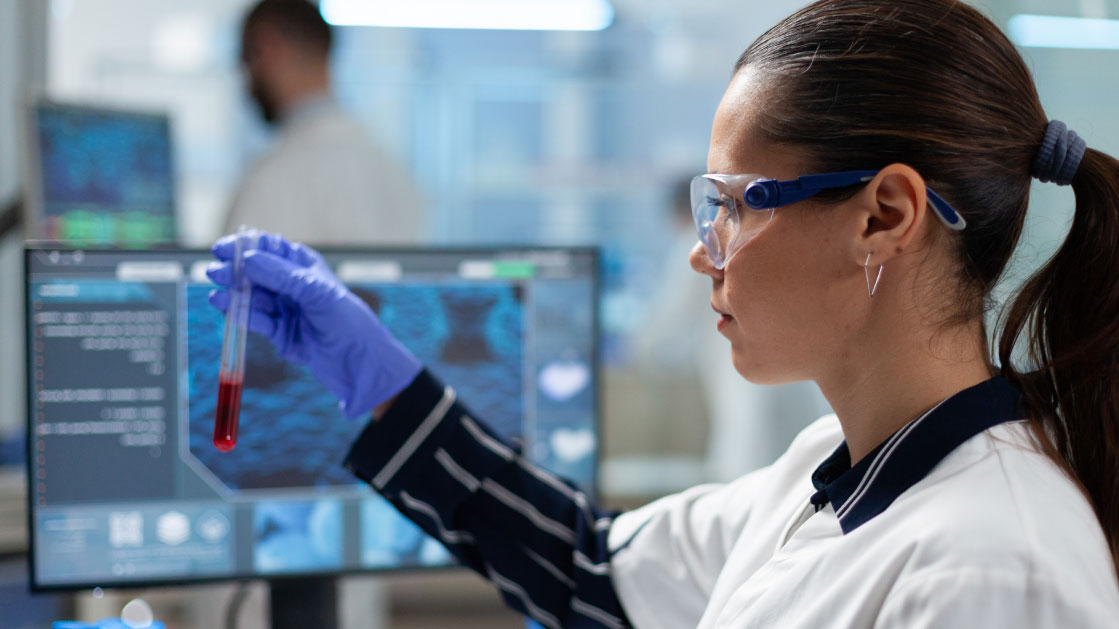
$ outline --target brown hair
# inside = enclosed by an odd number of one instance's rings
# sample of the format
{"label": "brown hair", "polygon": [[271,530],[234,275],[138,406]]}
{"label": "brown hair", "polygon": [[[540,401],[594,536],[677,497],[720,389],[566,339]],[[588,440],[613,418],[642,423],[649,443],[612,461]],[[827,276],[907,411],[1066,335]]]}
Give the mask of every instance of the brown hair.
{"label": "brown hair", "polygon": [[[954,318],[966,321],[981,317],[990,306],[990,290],[1001,277],[1022,231],[1029,198],[1031,164],[1049,125],[1029,71],[1013,45],[990,20],[969,5],[953,0],[820,0],[790,16],[757,39],[740,57],[735,72],[746,66],[760,70],[776,104],[762,113],[758,130],[767,141],[796,146],[806,153],[812,173],[878,168],[898,162],[912,166],[966,218],[967,228],[950,237],[958,262],[958,284],[962,307]],[[1001,372],[1024,392],[1025,411],[1044,450],[1082,485],[1104,530],[1115,566],[1119,567],[1119,160],[1088,148],[1072,182],[1077,202],[1069,235],[1054,256],[1025,283],[1005,313],[997,351]],[[1022,334],[1029,361],[1020,369],[1012,364],[1012,353]],[[843,191],[823,201],[843,198]]]}

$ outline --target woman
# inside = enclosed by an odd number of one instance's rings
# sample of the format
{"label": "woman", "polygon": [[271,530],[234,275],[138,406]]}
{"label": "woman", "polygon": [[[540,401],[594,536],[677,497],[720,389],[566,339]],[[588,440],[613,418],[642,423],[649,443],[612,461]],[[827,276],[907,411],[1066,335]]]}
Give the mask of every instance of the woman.
{"label": "woman", "polygon": [[[582,494],[528,464],[457,405],[453,393],[423,369],[335,279],[313,251],[266,235],[246,261],[246,273],[258,287],[252,328],[270,336],[285,356],[304,362],[339,395],[348,414],[377,416],[354,446],[346,463],[473,568],[492,579],[512,606],[553,627],[771,627],[1112,626],[1119,618],[1119,463],[1119,164],[1044,115],[1028,71],[1010,42],[976,10],[953,0],[821,0],[788,17],[745,51],[715,116],[708,165],[711,172],[694,180],[692,199],[701,239],[690,264],[713,281],[712,303],[738,372],[759,384],[815,379],[836,412],[806,429],[775,464],[727,485],[699,487],[614,518],[593,508]],[[983,313],[1023,228],[1031,175],[1074,187],[1077,208],[1069,235],[1055,256],[1025,284],[1007,311],[995,362],[988,349]],[[227,263],[211,274],[219,284],[229,284]],[[229,258],[227,239],[214,246],[218,258]],[[220,290],[212,300],[222,308],[228,299]]]}

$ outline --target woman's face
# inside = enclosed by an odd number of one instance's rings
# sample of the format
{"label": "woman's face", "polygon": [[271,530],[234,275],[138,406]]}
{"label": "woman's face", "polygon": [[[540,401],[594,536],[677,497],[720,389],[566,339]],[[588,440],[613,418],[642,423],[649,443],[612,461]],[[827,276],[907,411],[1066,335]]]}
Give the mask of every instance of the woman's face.
{"label": "woman's face", "polygon": [[[852,263],[854,237],[859,233],[857,220],[846,204],[819,206],[805,201],[777,208],[768,226],[738,250],[722,270],[715,268],[702,245],[697,243],[690,256],[691,267],[713,279],[712,303],[720,332],[730,340],[733,364],[741,375],[754,383],[771,384],[817,378],[820,371],[842,360],[849,342],[858,334],[860,285],[852,279],[863,280],[862,269]],[[713,125],[708,161],[708,173],[759,174],[769,178],[792,179],[804,174],[796,148],[764,145],[753,131],[766,92],[761,78],[749,66],[735,75],[718,108]]]}

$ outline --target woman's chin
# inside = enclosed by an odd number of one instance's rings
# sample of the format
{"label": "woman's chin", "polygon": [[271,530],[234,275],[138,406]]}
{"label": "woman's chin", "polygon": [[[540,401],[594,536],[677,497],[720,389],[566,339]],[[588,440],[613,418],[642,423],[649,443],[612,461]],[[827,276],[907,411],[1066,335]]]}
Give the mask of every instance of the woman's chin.
{"label": "woman's chin", "polygon": [[776,385],[795,381],[798,378],[790,377],[775,365],[759,363],[753,356],[757,354],[747,354],[732,346],[732,362],[735,369],[741,377],[754,384],[763,385]]}

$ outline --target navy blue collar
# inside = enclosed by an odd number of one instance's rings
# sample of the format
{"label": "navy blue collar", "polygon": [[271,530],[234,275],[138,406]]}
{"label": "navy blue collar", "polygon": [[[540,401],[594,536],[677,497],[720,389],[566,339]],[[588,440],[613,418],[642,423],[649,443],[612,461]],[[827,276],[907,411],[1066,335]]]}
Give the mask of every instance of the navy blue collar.
{"label": "navy blue collar", "polygon": [[819,511],[830,501],[833,505],[844,533],[849,533],[882,512],[900,495],[923,478],[948,454],[970,438],[996,425],[1021,419],[1021,392],[1003,377],[997,376],[953,395],[920,417],[908,423],[852,467],[847,443],[843,443],[812,473],[812,482],[817,491],[810,499]]}

